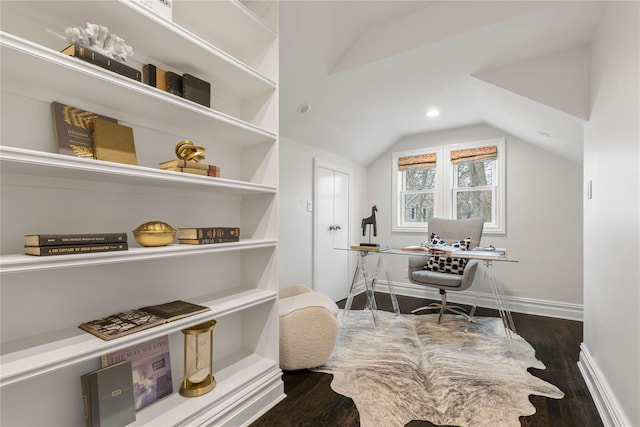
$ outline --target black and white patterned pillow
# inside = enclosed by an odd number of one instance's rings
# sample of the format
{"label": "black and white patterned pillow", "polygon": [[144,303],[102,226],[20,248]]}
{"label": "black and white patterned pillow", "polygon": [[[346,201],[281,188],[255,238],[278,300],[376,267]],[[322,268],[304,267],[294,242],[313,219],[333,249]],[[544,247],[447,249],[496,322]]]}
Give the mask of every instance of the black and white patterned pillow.
{"label": "black and white patterned pillow", "polygon": [[[455,257],[447,256],[431,256],[425,268],[426,270],[444,273],[462,275],[464,272],[464,268],[468,260]],[[468,250],[471,242],[471,237],[457,241],[450,246],[463,250]],[[434,244],[434,242],[445,242],[441,238],[434,233],[431,233],[431,237],[430,241]]]}

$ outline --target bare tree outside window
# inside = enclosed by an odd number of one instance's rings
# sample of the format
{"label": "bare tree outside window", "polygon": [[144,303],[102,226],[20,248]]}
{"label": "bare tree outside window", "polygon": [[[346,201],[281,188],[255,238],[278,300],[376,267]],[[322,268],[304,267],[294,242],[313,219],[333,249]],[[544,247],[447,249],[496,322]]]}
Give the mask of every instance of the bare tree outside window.
{"label": "bare tree outside window", "polygon": [[492,159],[490,160],[484,160],[468,162],[463,162],[456,165],[454,170],[456,182],[454,192],[456,211],[456,218],[463,219],[475,217],[480,217],[484,218],[485,222],[492,222],[494,217],[494,194],[495,190],[494,175],[496,161]]}
{"label": "bare tree outside window", "polygon": [[436,171],[435,167],[426,167],[422,168],[411,168],[402,172],[404,192],[403,199],[404,221],[408,223],[417,223],[426,222],[434,213],[434,200]]}

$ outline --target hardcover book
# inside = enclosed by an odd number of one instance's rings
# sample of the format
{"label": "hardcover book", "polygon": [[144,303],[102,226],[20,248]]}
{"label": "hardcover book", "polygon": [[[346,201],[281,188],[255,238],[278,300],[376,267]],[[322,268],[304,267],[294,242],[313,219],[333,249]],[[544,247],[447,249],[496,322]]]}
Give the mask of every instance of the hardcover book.
{"label": "hardcover book", "polygon": [[187,239],[216,238],[239,238],[239,234],[240,232],[239,227],[201,227],[197,228],[178,228],[178,237],[180,240]]}
{"label": "hardcover book", "polygon": [[101,356],[102,368],[124,361],[130,361],[132,371],[136,411],[172,393],[173,391],[170,358],[170,350],[168,337],[167,335]]}
{"label": "hardcover book", "polygon": [[217,166],[213,165],[209,165],[208,174],[208,176],[215,177],[220,177],[220,168]]}
{"label": "hardcover book", "polygon": [[84,46],[76,44],[73,44],[61,51],[61,53],[72,56],[92,64],[138,81],[141,81],[141,72],[135,69],[88,48]]}
{"label": "hardcover book", "polygon": [[89,158],[93,158],[93,145],[90,124],[92,120],[98,118],[117,123],[115,119],[71,106],[59,103],[54,101],[51,105],[53,117],[54,134],[58,151],[61,154]]}
{"label": "hardcover book", "polygon": [[124,426],[136,420],[133,384],[131,362],[125,361],[89,373],[81,376],[81,383],[82,395],[85,413],[85,426],[99,427],[114,426]]}
{"label": "hardcover book", "polygon": [[96,234],[43,234],[25,235],[25,246],[51,246],[68,245],[91,244],[116,243],[122,243],[127,242],[127,233],[100,233]]}
{"label": "hardcover book", "polygon": [[92,120],[90,125],[92,133],[94,159],[136,165],[137,165],[133,129],[123,125],[98,118]]}
{"label": "hardcover book", "polygon": [[128,250],[128,243],[125,242],[121,243],[86,244],[67,244],[52,246],[25,246],[25,255],[44,256],[77,254],[96,253],[100,252],[121,251]]}
{"label": "hardcover book", "polygon": [[165,73],[166,81],[167,91],[175,95],[182,97],[183,93],[183,89],[182,84],[183,86],[182,78],[179,74],[172,72],[168,71]]}
{"label": "hardcover book", "polygon": [[182,96],[185,98],[210,108],[211,90],[211,84],[192,75],[185,73],[182,77]]}
{"label": "hardcover book", "polygon": [[197,168],[179,167],[175,166],[177,167],[171,167],[163,168],[163,170],[173,171],[187,173],[204,176],[208,176],[208,170]]}
{"label": "hardcover book", "polygon": [[136,309],[114,314],[109,316],[80,324],[79,328],[96,336],[104,340],[109,340],[114,339],[186,317],[210,310],[210,307],[203,306],[179,300],[168,303]]}
{"label": "hardcover book", "polygon": [[166,74],[165,70],[152,64],[147,64],[143,66],[142,75],[142,82],[159,89],[167,92]]}
{"label": "hardcover book", "polygon": [[184,168],[184,167],[198,169],[208,170],[210,167],[210,165],[193,161],[187,161],[183,159],[173,159],[175,160],[166,161],[159,164],[160,169],[167,169],[175,167],[179,167]]}
{"label": "hardcover book", "polygon": [[204,238],[194,239],[179,239],[179,244],[185,244],[200,245],[220,243],[237,242],[239,241],[239,237],[224,237],[208,238]]}

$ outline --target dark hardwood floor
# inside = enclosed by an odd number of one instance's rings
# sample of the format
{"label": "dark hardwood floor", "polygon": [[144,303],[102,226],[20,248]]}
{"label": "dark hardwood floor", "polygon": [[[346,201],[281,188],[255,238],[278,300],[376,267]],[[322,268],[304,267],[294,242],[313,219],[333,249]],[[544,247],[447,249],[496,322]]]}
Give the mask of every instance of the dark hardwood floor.
{"label": "dark hardwood floor", "polygon": [[[532,374],[557,386],[565,393],[565,398],[558,400],[537,396],[530,396],[530,400],[536,409],[536,414],[526,417],[520,417],[521,425],[528,427],[578,426],[583,427],[604,426],[578,368],[579,346],[582,341],[582,322],[515,313],[513,314],[514,323],[519,334],[531,344],[536,351],[536,357],[546,365],[546,370],[529,369]],[[300,370],[302,371],[285,371],[283,378],[287,398],[281,402],[252,424],[252,427],[269,426],[287,427],[300,426],[359,426],[358,412],[352,400],[334,392],[330,386],[332,375]],[[431,301],[408,297],[398,296],[401,312],[406,313]],[[387,294],[377,294],[376,299],[379,309],[392,311],[390,300]],[[498,316],[497,310],[478,308],[476,316]],[[364,299],[361,293],[354,301],[353,308],[360,309],[364,307]],[[415,427],[435,426],[425,421],[412,421],[406,426]],[[344,301],[337,305],[343,308]]]}

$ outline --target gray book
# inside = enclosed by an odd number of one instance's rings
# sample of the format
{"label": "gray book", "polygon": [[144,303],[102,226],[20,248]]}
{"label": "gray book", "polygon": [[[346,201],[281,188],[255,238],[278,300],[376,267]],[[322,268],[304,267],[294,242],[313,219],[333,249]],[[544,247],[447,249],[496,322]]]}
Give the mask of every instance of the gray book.
{"label": "gray book", "polygon": [[136,421],[131,361],[125,361],[89,373],[81,376],[82,391],[85,411],[86,426],[98,427],[115,426],[124,426]]}

